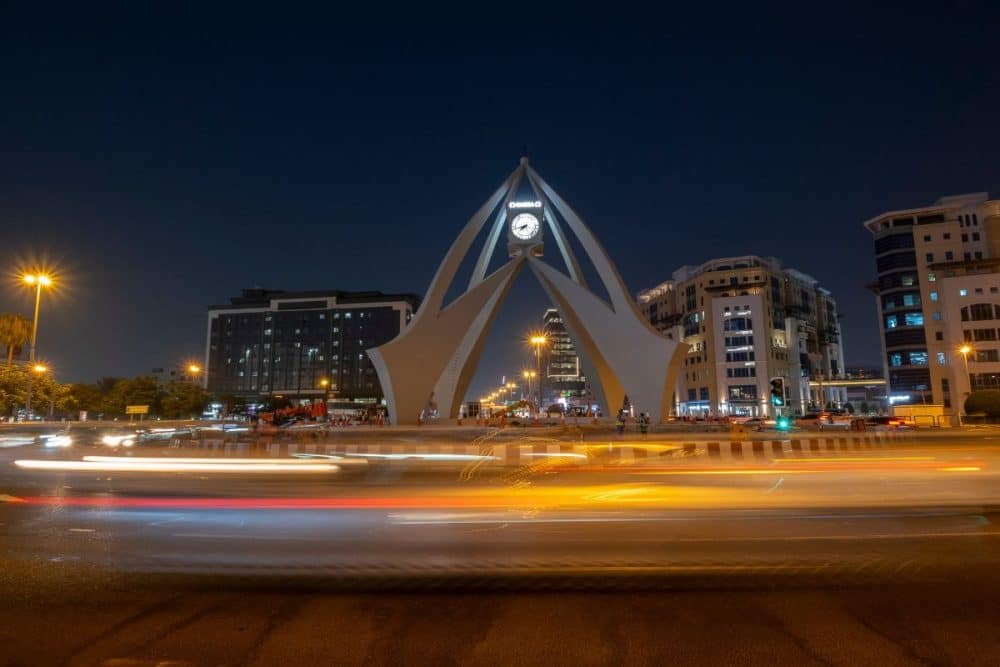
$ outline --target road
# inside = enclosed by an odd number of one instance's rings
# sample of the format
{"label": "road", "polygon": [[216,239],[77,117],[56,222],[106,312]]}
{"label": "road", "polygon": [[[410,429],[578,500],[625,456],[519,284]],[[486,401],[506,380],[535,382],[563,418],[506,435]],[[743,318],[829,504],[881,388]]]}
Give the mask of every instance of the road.
{"label": "road", "polygon": [[[796,664],[995,664],[1000,646],[992,629],[1000,619],[996,566],[1000,560],[1000,449],[989,440],[953,442],[925,439],[875,451],[764,461],[649,460],[631,465],[555,460],[514,469],[458,463],[375,462],[320,471],[213,471],[53,470],[16,467],[14,460],[65,461],[108,452],[45,449],[34,445],[0,449],[0,551],[3,561],[0,642],[3,664],[147,664],[169,660],[193,664],[484,664],[489,663],[616,664],[792,661]],[[195,456],[204,452],[163,449],[135,450],[129,458]]]}

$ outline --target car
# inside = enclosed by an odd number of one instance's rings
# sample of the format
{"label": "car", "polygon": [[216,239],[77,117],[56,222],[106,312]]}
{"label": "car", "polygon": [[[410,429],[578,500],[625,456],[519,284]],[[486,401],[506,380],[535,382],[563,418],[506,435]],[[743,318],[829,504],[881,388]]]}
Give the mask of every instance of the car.
{"label": "car", "polygon": [[851,426],[851,421],[850,416],[838,415],[828,412],[822,412],[820,413],[810,413],[797,418],[796,423],[798,426],[809,429],[822,430],[848,430]]}

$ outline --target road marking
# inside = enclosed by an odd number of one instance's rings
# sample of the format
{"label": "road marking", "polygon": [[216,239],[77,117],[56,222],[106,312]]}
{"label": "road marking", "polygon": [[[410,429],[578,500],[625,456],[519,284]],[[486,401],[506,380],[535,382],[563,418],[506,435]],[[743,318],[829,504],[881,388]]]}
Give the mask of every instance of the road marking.
{"label": "road marking", "polygon": [[67,532],[89,533],[93,533],[97,531],[94,529],[82,528],[69,528]]}

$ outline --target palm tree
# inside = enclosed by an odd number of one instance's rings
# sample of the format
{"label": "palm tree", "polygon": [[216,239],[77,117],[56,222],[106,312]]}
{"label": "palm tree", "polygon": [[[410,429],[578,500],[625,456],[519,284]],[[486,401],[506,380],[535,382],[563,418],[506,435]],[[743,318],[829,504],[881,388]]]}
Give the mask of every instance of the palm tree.
{"label": "palm tree", "polygon": [[2,313],[0,317],[0,345],[6,346],[7,366],[12,365],[15,351],[29,341],[31,333],[31,324],[29,320],[20,314]]}

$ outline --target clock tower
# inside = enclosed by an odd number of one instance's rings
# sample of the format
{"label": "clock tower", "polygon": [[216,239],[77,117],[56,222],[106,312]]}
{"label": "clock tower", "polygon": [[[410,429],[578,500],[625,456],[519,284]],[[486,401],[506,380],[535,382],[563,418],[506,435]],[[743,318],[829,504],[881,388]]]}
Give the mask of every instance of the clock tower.
{"label": "clock tower", "polygon": [[536,200],[519,200],[511,198],[506,203],[506,212],[508,247],[509,256],[513,257],[529,253],[533,256],[540,257],[543,253],[543,243],[542,228],[544,221],[544,211],[543,202]]}

